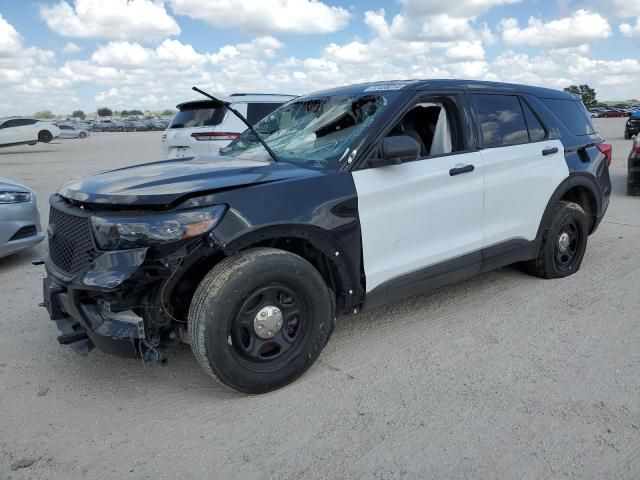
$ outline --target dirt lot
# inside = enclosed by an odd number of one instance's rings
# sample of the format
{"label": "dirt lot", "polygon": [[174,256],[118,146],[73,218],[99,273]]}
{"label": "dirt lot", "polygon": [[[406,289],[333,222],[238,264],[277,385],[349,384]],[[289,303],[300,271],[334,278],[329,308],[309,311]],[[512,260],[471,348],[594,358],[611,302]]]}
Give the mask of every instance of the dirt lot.
{"label": "dirt lot", "polygon": [[[597,127],[614,145],[612,176],[614,192],[608,214],[598,232],[591,237],[581,272],[567,279],[542,281],[508,267],[398,304],[342,320],[318,363],[300,380],[282,390],[262,396],[237,395],[218,386],[201,371],[187,346],[171,356],[168,367],[152,367],[94,352],[84,359],[56,342],[57,330],[43,309],[38,307],[43,269],[30,263],[45,253],[45,245],[0,261],[0,479],[130,478],[229,479],[252,478],[290,479],[513,478],[640,479],[640,198],[625,197],[626,159],[631,143],[622,139],[624,119],[601,119]],[[43,222],[47,220],[46,199],[67,177],[160,157],[160,133],[98,134],[86,140],[63,140],[50,144],[0,150],[0,175],[28,184],[38,192]]]}

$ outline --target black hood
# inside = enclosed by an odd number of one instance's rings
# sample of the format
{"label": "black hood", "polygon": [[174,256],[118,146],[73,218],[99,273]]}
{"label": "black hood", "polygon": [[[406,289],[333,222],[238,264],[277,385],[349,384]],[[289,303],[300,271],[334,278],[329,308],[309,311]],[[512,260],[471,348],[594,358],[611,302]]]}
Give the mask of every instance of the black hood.
{"label": "black hood", "polygon": [[233,188],[277,181],[300,177],[318,175],[318,171],[298,167],[290,163],[239,159],[230,157],[204,156],[185,159],[175,159],[135,165],[123,168],[105,171],[72,179],[62,185],[58,193],[63,197],[80,202],[140,206],[169,206],[182,198],[201,193],[213,193],[217,190],[226,190]]}

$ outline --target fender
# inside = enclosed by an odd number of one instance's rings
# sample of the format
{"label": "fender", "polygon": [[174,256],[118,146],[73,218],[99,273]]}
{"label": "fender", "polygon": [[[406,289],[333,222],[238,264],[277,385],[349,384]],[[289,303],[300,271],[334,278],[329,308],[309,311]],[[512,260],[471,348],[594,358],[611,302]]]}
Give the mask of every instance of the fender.
{"label": "fender", "polygon": [[545,209],[536,236],[536,252],[540,246],[545,226],[549,222],[553,208],[557,203],[570,189],[578,186],[588,189],[595,200],[595,211],[591,213],[595,216],[592,232],[594,231],[603,215],[602,210],[602,195],[600,187],[593,175],[583,172],[572,172],[566,179],[561,182],[552,195]]}
{"label": "fender", "polygon": [[276,225],[265,226],[247,233],[225,245],[223,251],[225,255],[232,255],[253,245],[267,243],[271,241],[283,241],[283,239],[299,239],[308,241],[312,246],[323,254],[332,265],[338,273],[341,291],[335,293],[344,298],[344,305],[347,310],[362,303],[364,290],[359,279],[359,273],[356,269],[357,262],[350,258],[350,254],[332,238],[330,234],[321,228],[312,225],[298,224],[280,224]]}

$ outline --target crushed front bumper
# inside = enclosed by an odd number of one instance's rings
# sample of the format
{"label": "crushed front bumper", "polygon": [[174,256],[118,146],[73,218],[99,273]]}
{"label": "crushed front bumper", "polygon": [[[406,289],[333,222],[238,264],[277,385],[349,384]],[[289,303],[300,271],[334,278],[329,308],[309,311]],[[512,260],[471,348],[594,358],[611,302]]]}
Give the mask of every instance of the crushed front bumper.
{"label": "crushed front bumper", "polygon": [[[87,268],[73,277],[67,277],[53,266],[50,261],[45,262],[47,275],[43,280],[43,292],[44,304],[51,319],[55,321],[60,332],[57,340],[62,344],[68,345],[78,353],[85,355],[95,347],[107,353],[127,357],[141,357],[140,342],[147,338],[143,318],[137,314],[133,304],[139,303],[133,292],[128,295],[122,285],[135,274],[144,261],[147,249],[136,249],[127,251],[107,252],[99,257]],[[111,310],[114,302],[118,304],[118,308]]]}

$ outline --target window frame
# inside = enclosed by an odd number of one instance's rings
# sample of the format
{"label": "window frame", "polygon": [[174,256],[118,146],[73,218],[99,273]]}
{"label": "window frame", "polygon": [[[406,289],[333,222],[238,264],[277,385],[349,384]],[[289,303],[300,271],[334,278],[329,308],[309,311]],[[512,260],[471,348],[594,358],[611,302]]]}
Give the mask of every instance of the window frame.
{"label": "window frame", "polygon": [[[549,131],[535,110],[527,100],[523,97],[519,95],[519,98],[523,112],[528,133],[529,141],[528,143],[536,143],[545,141],[549,140]],[[540,140],[535,140],[535,141],[531,139],[531,131],[523,105],[527,106],[542,128],[544,132],[544,137]]]}

